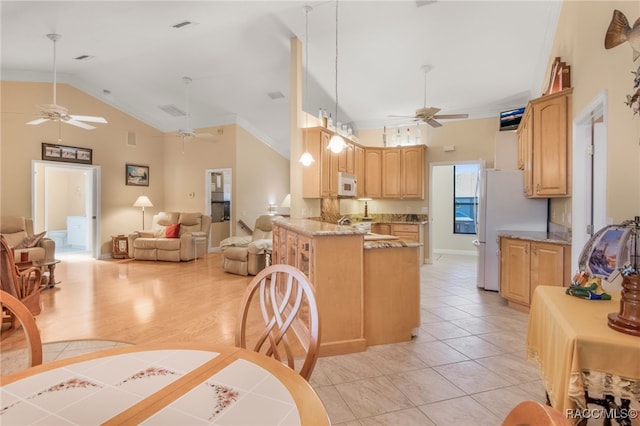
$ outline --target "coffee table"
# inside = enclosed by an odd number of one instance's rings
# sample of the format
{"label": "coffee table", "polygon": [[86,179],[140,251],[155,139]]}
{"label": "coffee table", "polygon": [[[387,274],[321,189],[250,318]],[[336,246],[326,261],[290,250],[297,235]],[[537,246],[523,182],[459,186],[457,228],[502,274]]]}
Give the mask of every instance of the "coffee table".
{"label": "coffee table", "polygon": [[38,260],[29,262],[21,263],[17,263],[16,266],[21,270],[31,267],[43,268],[47,268],[48,273],[48,277],[45,282],[46,275],[43,274],[40,288],[42,289],[55,287],[54,286],[60,283],[55,281],[55,277],[54,273],[56,265],[62,261],[58,259],[54,259],[52,260]]}

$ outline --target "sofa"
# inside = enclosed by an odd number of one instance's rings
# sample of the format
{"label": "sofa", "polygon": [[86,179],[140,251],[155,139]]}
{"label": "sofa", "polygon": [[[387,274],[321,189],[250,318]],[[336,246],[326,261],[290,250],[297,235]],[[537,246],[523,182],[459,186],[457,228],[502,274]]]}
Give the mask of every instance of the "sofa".
{"label": "sofa", "polygon": [[223,258],[223,269],[227,272],[242,275],[256,275],[267,266],[267,256],[272,252],[272,231],[273,227],[272,222],[277,219],[282,219],[282,216],[266,215],[257,217],[252,235],[248,236],[232,236],[221,241],[220,246]]}
{"label": "sofa", "polygon": [[2,216],[0,219],[0,233],[5,239],[8,245],[14,250],[15,256],[15,262],[21,262],[25,260],[31,261],[54,260],[55,256],[55,242],[51,239],[46,237],[46,231],[34,235],[33,219],[20,216]]}
{"label": "sofa", "polygon": [[138,260],[173,261],[171,262],[189,261],[201,257],[207,252],[211,221],[210,217],[197,212],[161,212],[153,216],[152,226],[151,230],[136,231],[128,236],[129,257]]}

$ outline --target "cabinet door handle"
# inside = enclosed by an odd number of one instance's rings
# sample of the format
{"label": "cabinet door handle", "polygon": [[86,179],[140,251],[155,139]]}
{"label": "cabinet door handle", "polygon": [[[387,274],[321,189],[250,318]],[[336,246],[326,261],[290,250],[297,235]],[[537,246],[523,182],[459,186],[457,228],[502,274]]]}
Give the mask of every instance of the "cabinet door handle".
{"label": "cabinet door handle", "polygon": [[536,193],[539,193],[540,191],[540,184],[537,184],[536,189]]}
{"label": "cabinet door handle", "polygon": [[532,247],[532,253],[535,255],[537,255],[537,247],[538,246],[534,245]]}
{"label": "cabinet door handle", "polygon": [[529,254],[529,246],[527,245],[525,245],[525,254]]}

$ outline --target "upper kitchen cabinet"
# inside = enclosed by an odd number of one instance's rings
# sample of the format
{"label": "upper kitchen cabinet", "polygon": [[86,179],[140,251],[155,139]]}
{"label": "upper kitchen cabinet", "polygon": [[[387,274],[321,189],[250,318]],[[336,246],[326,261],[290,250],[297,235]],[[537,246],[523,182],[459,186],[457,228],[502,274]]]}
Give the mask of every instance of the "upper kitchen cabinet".
{"label": "upper kitchen cabinet", "polygon": [[364,190],[364,196],[372,198],[382,198],[382,148],[365,148],[364,153],[365,160],[364,161],[365,165]]}
{"label": "upper kitchen cabinet", "polygon": [[571,118],[571,98],[573,89],[567,89],[560,92],[538,98],[529,102],[524,116],[518,128],[518,142],[519,164],[524,171],[524,189],[526,196],[543,198],[556,197],[566,197],[571,195],[570,166]]}
{"label": "upper kitchen cabinet", "polygon": [[356,176],[356,183],[357,181],[356,190],[356,197],[359,198],[365,197],[365,150],[363,147],[354,144],[354,173]]}
{"label": "upper kitchen cabinet", "polygon": [[332,135],[332,133],[322,128],[309,128],[303,130],[303,137],[306,136],[306,143],[307,149],[312,155],[315,160],[310,166],[303,168],[303,197],[308,198],[337,197],[339,157],[330,150],[326,148]]}
{"label": "upper kitchen cabinet", "polygon": [[418,145],[395,148],[387,148],[382,150],[382,198],[411,199],[420,199],[424,198],[423,186],[424,154],[425,145]]}

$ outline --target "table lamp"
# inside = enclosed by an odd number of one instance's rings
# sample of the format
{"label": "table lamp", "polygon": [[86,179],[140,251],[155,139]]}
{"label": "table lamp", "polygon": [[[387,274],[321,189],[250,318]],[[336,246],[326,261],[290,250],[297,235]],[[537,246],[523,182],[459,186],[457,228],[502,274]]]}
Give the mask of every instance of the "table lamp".
{"label": "table lamp", "polygon": [[142,209],[142,230],[146,229],[145,228],[144,220],[145,218],[144,211],[145,207],[153,207],[152,203],[148,197],[144,195],[138,197],[133,206],[136,207],[141,207]]}
{"label": "table lamp", "polygon": [[368,204],[367,202],[372,200],[372,198],[365,197],[357,199],[360,201],[364,201],[365,202],[364,207],[364,216],[361,218],[364,220],[370,220],[373,219],[368,216]]}

